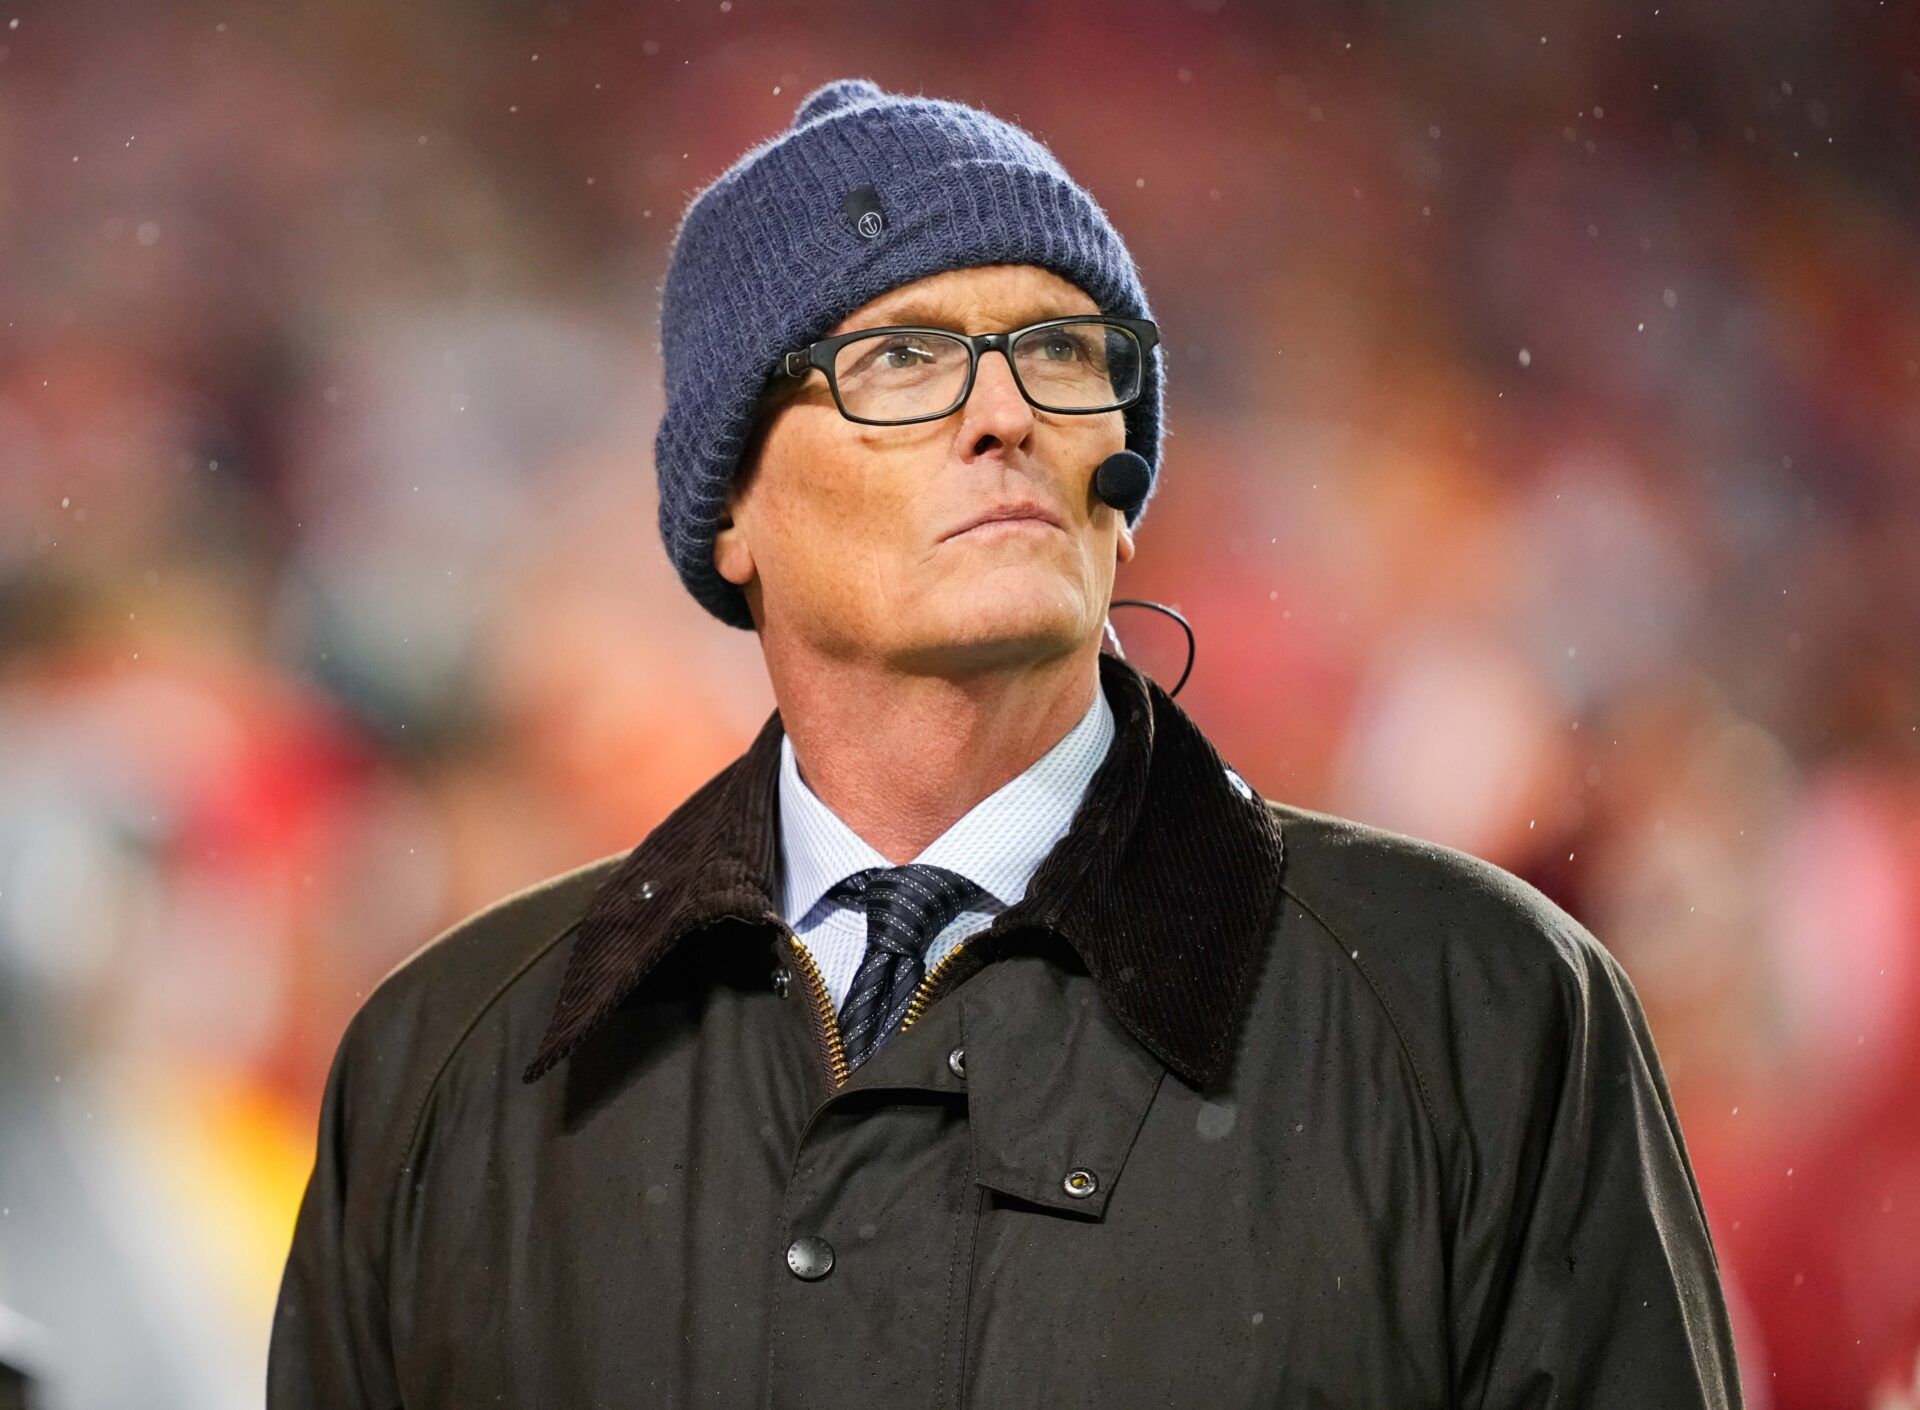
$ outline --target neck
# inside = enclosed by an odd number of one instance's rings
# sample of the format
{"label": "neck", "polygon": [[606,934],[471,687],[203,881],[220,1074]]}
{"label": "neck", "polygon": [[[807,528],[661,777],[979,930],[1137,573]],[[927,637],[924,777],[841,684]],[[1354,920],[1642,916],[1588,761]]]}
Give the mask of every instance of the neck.
{"label": "neck", "polygon": [[876,662],[779,660],[769,652],[768,667],[781,717],[803,779],[816,796],[893,865],[907,864],[981,801],[1026,770],[1066,735],[1091,706],[1099,686],[1098,637],[1065,656],[958,677],[904,674]]}

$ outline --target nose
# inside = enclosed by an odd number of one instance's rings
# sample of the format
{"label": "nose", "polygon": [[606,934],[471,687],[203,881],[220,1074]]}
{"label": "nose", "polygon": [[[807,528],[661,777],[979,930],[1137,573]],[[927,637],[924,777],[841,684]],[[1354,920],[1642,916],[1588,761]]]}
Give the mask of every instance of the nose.
{"label": "nose", "polygon": [[968,432],[973,440],[992,435],[1006,445],[1016,444],[1025,439],[1034,424],[1034,410],[1021,393],[1007,356],[998,349],[982,354],[965,410]]}

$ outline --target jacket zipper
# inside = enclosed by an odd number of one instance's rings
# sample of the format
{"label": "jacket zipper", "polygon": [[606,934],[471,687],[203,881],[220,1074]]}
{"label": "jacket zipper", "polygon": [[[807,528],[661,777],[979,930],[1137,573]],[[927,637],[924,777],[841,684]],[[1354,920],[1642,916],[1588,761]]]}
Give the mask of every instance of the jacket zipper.
{"label": "jacket zipper", "polygon": [[[845,1048],[843,1036],[823,975],[811,954],[795,934],[790,931],[786,936],[814,1013],[816,1037],[831,1087],[837,1089],[845,1085],[851,1070]],[[899,1031],[905,1031],[921,1016],[939,984],[965,946],[956,946],[925,975],[911,997]]]}
{"label": "jacket zipper", "polygon": [[911,997],[899,1031],[905,1031],[921,1016],[940,980],[965,947],[961,944],[956,946],[945,955],[923,979]]}
{"label": "jacket zipper", "polygon": [[797,935],[789,931],[787,937],[815,1016],[815,1030],[831,1088],[837,1089],[845,1084],[850,1071],[843,1038],[824,978],[815,960]]}

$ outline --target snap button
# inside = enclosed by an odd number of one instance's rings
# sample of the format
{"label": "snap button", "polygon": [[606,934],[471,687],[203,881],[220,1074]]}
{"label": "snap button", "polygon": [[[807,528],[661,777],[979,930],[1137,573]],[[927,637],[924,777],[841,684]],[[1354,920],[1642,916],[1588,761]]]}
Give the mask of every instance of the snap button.
{"label": "snap button", "polygon": [[963,1047],[957,1047],[950,1052],[947,1060],[949,1068],[955,1076],[964,1080],[966,1076],[965,1065],[965,1053]]}
{"label": "snap button", "polygon": [[791,1271],[799,1278],[810,1281],[817,1280],[827,1275],[834,1263],[834,1251],[826,1240],[817,1236],[803,1235],[793,1240],[786,1253],[786,1260]]}
{"label": "snap button", "polygon": [[784,966],[780,966],[775,968],[772,974],[772,986],[777,996],[783,1000],[789,997],[792,975],[791,970]]}
{"label": "snap button", "polygon": [[1077,1168],[1068,1172],[1062,1182],[1065,1193],[1074,1198],[1084,1198],[1094,1193],[1098,1186],[1098,1180],[1093,1172],[1084,1168]]}

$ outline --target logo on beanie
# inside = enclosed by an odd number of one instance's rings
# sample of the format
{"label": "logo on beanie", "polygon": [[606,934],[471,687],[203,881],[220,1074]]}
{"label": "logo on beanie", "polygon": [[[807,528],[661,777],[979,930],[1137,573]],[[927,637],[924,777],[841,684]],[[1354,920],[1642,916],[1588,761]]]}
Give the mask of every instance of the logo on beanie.
{"label": "logo on beanie", "polygon": [[876,189],[869,185],[857,188],[847,195],[844,202],[844,210],[852,227],[863,239],[872,240],[879,238],[886,226]]}

